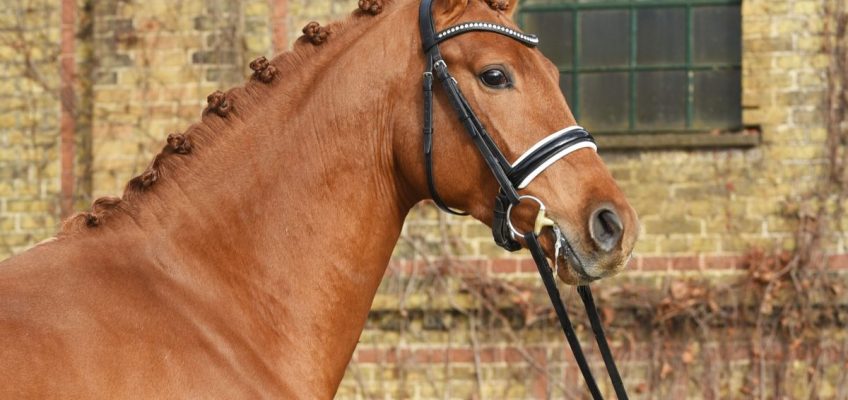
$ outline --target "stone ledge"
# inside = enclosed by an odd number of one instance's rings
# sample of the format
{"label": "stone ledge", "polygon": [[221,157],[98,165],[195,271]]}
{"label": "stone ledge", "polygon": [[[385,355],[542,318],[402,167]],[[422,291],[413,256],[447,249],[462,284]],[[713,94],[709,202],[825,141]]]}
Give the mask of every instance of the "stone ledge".
{"label": "stone ledge", "polygon": [[645,133],[596,135],[596,139],[601,151],[648,149],[699,149],[722,148],[749,148],[761,144],[761,136],[758,130],[749,129],[741,132],[715,133],[711,132],[701,133]]}

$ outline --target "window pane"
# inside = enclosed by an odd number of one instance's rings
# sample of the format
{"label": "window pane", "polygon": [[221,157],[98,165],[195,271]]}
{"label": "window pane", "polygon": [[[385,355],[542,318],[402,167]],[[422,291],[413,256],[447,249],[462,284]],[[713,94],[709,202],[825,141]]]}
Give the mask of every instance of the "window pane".
{"label": "window pane", "polygon": [[580,123],[591,131],[616,130],[623,130],[628,128],[628,112],[629,94],[628,73],[599,73],[583,74],[579,76]]}
{"label": "window pane", "polygon": [[637,49],[637,62],[641,65],[650,65],[680,63],[685,63],[686,16],[685,9],[681,8],[651,8],[637,11],[637,26],[638,30]]}
{"label": "window pane", "polygon": [[560,74],[560,80],[559,84],[562,92],[568,103],[571,104],[571,99],[572,101],[574,95],[573,86],[573,78],[571,73]]}
{"label": "window pane", "polygon": [[739,6],[720,6],[716,7],[697,7],[693,9],[693,60],[697,63],[728,63],[739,64],[741,60],[741,15]]}
{"label": "window pane", "polygon": [[740,91],[741,83],[739,70],[724,70],[720,71],[695,72],[694,110],[693,127],[710,129],[733,128],[741,126],[741,96]]}
{"label": "window pane", "polygon": [[562,12],[532,12],[524,15],[524,19],[523,28],[525,32],[535,34],[539,36],[540,40],[539,48],[545,56],[551,59],[554,63],[562,68],[570,68],[572,63],[573,55],[573,12],[564,11]]}
{"label": "window pane", "polygon": [[624,66],[629,64],[630,56],[629,36],[630,28],[629,10],[601,10],[599,11],[585,11],[580,13],[580,50],[582,67],[601,67]]}
{"label": "window pane", "polygon": [[637,129],[672,129],[685,127],[685,107],[687,95],[687,73],[680,71],[652,71],[636,73],[637,100],[636,111]]}
{"label": "window pane", "polygon": [[578,0],[525,0],[520,4],[527,5],[553,5],[565,3],[574,3]]}
{"label": "window pane", "polygon": [[[582,125],[594,131],[616,131],[639,130],[672,132],[691,127],[700,130],[735,128],[741,126],[741,74],[738,68],[741,63],[741,13],[739,5],[702,5],[698,2],[670,2],[666,5],[663,0],[620,0],[622,7],[604,6],[619,0],[524,0],[536,4],[575,4],[576,9],[527,10],[520,14],[523,28],[528,32],[540,35],[542,52],[563,70],[569,71],[576,66],[578,73],[565,72],[560,75],[560,88]],[[588,6],[584,8],[574,3],[596,3],[604,7]],[[690,60],[694,67],[681,68]],[[670,65],[682,66],[673,68],[664,67]]]}

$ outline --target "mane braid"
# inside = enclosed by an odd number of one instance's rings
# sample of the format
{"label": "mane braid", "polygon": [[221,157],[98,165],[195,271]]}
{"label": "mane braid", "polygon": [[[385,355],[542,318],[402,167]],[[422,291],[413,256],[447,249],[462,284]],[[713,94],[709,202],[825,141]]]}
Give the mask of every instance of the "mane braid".
{"label": "mane braid", "polygon": [[278,77],[287,77],[303,70],[303,63],[327,46],[325,42],[334,42],[362,20],[371,21],[395,1],[391,0],[359,0],[358,9],[342,20],[321,27],[316,21],[304,27],[304,34],[295,41],[292,50],[281,53],[269,61],[263,57],[257,58],[249,66],[253,73],[244,85],[232,88],[225,92],[215,91],[207,97],[207,105],[202,114],[201,121],[192,125],[185,132],[169,134],[165,145],[141,174],[128,181],[121,198],[109,196],[96,199],[89,210],[77,213],[63,221],[58,236],[64,236],[102,226],[114,214],[132,212],[137,201],[170,171],[185,163],[192,153],[215,140],[216,133],[231,131],[235,123],[240,122],[252,105],[268,97],[267,92],[282,84]]}

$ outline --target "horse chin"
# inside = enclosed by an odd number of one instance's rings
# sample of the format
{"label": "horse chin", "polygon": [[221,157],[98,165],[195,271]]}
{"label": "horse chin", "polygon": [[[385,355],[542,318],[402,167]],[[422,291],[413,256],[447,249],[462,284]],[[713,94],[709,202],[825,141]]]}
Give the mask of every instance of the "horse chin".
{"label": "horse chin", "polygon": [[557,274],[562,281],[569,285],[586,285],[592,282],[618,274],[625,268],[629,260],[630,256],[625,257],[614,265],[602,266],[590,257],[581,257],[573,248],[567,240],[563,237],[562,250],[558,258],[555,262],[558,268],[556,268]]}
{"label": "horse chin", "polygon": [[583,264],[573,255],[569,256],[565,255],[560,255],[560,257],[555,261],[557,266],[556,271],[560,280],[569,285],[583,285],[588,284],[597,279],[592,276],[585,276],[588,274],[581,273],[577,266]]}
{"label": "horse chin", "polygon": [[579,278],[577,274],[573,270],[570,263],[562,260],[560,256],[559,267],[557,270],[557,274],[560,280],[564,283],[568,285],[579,285],[588,284],[589,282]]}

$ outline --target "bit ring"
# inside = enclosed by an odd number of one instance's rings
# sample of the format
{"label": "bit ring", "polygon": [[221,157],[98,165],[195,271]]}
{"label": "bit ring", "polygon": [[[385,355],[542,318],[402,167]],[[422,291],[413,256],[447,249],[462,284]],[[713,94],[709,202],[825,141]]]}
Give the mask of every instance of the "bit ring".
{"label": "bit ring", "polygon": [[[553,222],[545,216],[546,211],[546,207],[540,199],[531,195],[522,195],[518,197],[519,203],[524,199],[535,201],[539,206],[539,208],[534,229],[534,233],[538,235],[543,227],[548,226],[553,226]],[[511,218],[511,212],[513,208],[513,204],[510,204],[506,211],[506,223],[511,232],[512,238],[523,237],[525,233],[520,232],[513,224]]]}

